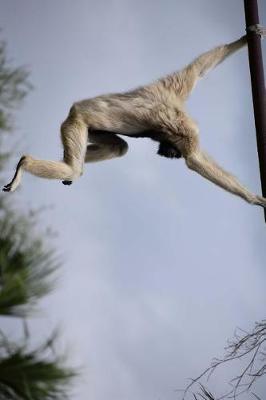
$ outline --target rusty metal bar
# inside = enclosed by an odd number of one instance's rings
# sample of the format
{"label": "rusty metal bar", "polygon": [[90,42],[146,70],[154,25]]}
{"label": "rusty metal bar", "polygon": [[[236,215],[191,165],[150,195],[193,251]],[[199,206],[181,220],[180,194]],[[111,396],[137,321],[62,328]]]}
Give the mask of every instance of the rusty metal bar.
{"label": "rusty metal bar", "polygon": [[[247,32],[248,46],[249,62],[251,81],[252,86],[253,104],[255,121],[257,142],[260,170],[261,184],[263,196],[266,197],[266,119],[265,108],[266,104],[265,97],[265,86],[262,54],[261,45],[261,39],[258,34],[249,30],[248,28],[257,24],[259,24],[259,17],[257,0],[244,0],[245,15]],[[264,210],[265,223],[266,221],[266,208]]]}

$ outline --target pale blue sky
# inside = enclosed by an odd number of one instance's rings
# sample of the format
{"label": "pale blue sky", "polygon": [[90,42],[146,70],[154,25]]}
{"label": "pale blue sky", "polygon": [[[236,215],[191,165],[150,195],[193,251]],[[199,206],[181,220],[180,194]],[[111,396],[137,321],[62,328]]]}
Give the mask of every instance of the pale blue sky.
{"label": "pale blue sky", "polygon": [[[70,359],[84,367],[82,379],[75,388],[73,400],[137,400],[172,400],[180,398],[174,389],[184,387],[189,377],[196,376],[208,365],[212,357],[222,355],[226,339],[232,336],[236,325],[249,330],[256,320],[265,318],[266,293],[265,289],[266,229],[262,211],[223,191],[187,169],[182,160],[169,160],[156,156],[156,144],[146,140],[129,139],[130,150],[124,158],[87,166],[83,177],[70,187],[25,175],[18,194],[12,194],[21,208],[52,206],[40,219],[59,233],[54,243],[64,261],[59,289],[43,303],[45,318],[36,320],[31,326],[35,335],[43,334],[56,324],[62,325],[64,341],[69,350]],[[17,65],[27,65],[34,88],[17,116],[14,139],[19,145],[6,176],[8,180],[21,153],[28,153],[43,159],[59,159],[62,155],[59,128],[73,101],[108,92],[123,91],[153,80],[183,66],[200,53],[222,43],[236,39],[244,33],[243,0],[200,0],[175,1],[151,0],[75,1],[0,0],[2,36],[7,40],[10,59]],[[260,185],[247,55],[245,49],[222,64],[197,86],[187,107],[200,126],[202,145],[224,166],[255,192],[260,192]],[[223,382],[228,373],[224,371],[211,381],[209,386],[217,395],[225,390]],[[261,21],[266,21],[266,7],[260,0]],[[258,393],[264,398],[266,393],[262,386]],[[230,372],[237,373],[237,365]]]}

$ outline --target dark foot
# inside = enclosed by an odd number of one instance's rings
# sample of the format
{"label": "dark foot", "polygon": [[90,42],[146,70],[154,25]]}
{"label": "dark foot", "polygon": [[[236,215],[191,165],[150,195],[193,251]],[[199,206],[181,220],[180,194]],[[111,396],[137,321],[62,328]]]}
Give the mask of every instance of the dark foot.
{"label": "dark foot", "polygon": [[71,185],[72,183],[72,181],[71,181],[66,180],[61,182],[65,185]]}
{"label": "dark foot", "polygon": [[2,190],[5,192],[7,192],[11,191],[12,186],[11,183],[6,185],[5,185]]}

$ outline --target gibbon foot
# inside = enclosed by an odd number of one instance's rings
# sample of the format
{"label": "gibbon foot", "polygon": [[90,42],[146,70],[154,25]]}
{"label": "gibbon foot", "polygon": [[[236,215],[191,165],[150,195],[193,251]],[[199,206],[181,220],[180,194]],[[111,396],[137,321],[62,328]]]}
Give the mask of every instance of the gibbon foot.
{"label": "gibbon foot", "polygon": [[22,173],[21,168],[26,159],[26,156],[22,156],[17,165],[16,169],[15,174],[11,182],[4,186],[2,190],[5,192],[14,192],[19,185],[21,180],[21,175]]}
{"label": "gibbon foot", "polygon": [[7,192],[13,191],[11,190],[12,188],[12,184],[10,183],[6,185],[5,185],[2,190],[2,191]]}
{"label": "gibbon foot", "polygon": [[65,180],[61,182],[65,185],[71,185],[72,183],[72,181]]}

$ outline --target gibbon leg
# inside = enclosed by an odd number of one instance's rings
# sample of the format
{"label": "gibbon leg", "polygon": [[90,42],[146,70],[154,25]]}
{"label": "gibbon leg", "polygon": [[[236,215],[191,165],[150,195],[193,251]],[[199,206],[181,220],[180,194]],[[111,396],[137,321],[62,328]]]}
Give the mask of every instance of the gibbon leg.
{"label": "gibbon leg", "polygon": [[82,120],[77,117],[74,117],[70,115],[64,123],[62,124],[61,131],[62,140],[64,148],[64,161],[61,162],[35,159],[28,155],[22,157],[17,166],[15,174],[11,182],[2,189],[5,191],[14,191],[20,183],[22,176],[22,170],[26,171],[36,176],[51,179],[58,179],[63,180],[68,183],[80,176],[82,172],[83,166],[87,143],[87,125]]}
{"label": "gibbon leg", "polygon": [[87,145],[87,151],[85,157],[85,163],[101,161],[114,158],[123,156],[128,151],[128,146],[127,142],[122,139],[112,132],[100,131],[89,132],[89,141],[91,144]]}
{"label": "gibbon leg", "polygon": [[20,160],[16,168],[15,174],[11,182],[3,187],[3,191],[9,191],[13,192],[19,185],[21,181],[23,171],[26,171],[36,176],[51,179],[65,179],[69,180],[73,179],[73,172],[72,168],[63,162],[50,161],[46,160],[39,160],[35,159],[29,155],[24,155]]}
{"label": "gibbon leg", "polygon": [[252,193],[246,188],[232,175],[228,172],[221,168],[207,153],[203,152],[199,149],[186,156],[185,160],[188,167],[227,191],[236,195],[244,199],[249,203],[261,206],[266,208],[266,198],[256,195]]}
{"label": "gibbon leg", "polygon": [[202,78],[207,72],[211,70],[219,64],[226,58],[232,54],[246,45],[247,41],[246,36],[244,36],[239,39],[229,44],[222,45],[215,48],[201,55],[180,72],[173,74],[172,79],[176,79],[178,83],[179,89],[180,94],[182,98],[187,99],[190,93],[195,86],[198,79]]}
{"label": "gibbon leg", "polygon": [[72,172],[71,176],[57,178],[59,179],[63,179],[62,183],[66,185],[72,184],[72,181],[82,175],[85,156],[86,152],[88,136],[88,126],[79,115],[75,110],[74,106],[70,112],[69,116],[63,123],[61,127],[61,137],[64,149],[64,164],[70,167]]}

